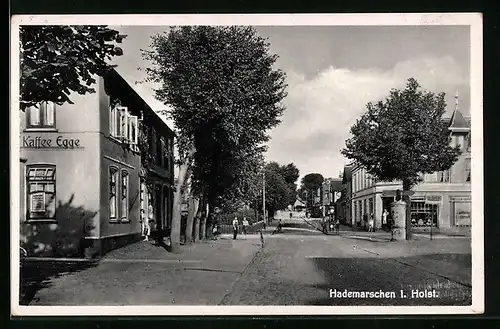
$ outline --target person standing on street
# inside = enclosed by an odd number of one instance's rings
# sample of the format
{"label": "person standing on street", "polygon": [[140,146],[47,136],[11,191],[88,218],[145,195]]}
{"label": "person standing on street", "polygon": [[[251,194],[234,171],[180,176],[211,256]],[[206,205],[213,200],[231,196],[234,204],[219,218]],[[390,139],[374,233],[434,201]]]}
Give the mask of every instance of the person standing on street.
{"label": "person standing on street", "polygon": [[249,225],[249,223],[245,216],[242,222],[242,232],[246,239],[247,229]]}
{"label": "person standing on street", "polygon": [[374,232],[374,217],[372,212],[369,217],[368,226],[369,226],[368,231],[369,232]]}
{"label": "person standing on street", "polygon": [[239,223],[237,217],[235,217],[232,223],[233,227],[233,240],[235,240],[237,238],[238,230]]}
{"label": "person standing on street", "polygon": [[386,228],[388,227],[388,223],[387,221],[388,217],[388,213],[387,209],[384,209],[383,213],[382,214],[382,225]]}

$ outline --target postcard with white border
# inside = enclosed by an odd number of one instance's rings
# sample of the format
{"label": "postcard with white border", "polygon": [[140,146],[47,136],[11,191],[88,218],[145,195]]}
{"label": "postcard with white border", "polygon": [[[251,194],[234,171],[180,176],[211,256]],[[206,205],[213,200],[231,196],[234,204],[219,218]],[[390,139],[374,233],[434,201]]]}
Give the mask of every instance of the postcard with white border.
{"label": "postcard with white border", "polygon": [[11,19],[11,295],[11,311],[14,316],[71,315],[283,315],[470,314],[484,313],[482,66],[482,16],[478,13],[407,14],[129,15],[20,15]]}

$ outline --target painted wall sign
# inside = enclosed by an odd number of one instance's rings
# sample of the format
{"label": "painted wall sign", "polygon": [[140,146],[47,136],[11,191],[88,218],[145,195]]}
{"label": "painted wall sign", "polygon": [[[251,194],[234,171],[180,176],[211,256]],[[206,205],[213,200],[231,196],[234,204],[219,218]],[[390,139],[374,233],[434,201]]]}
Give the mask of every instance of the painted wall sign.
{"label": "painted wall sign", "polygon": [[455,203],[454,204],[454,213],[455,225],[460,226],[470,226],[471,224],[471,204],[466,202],[457,202]]}
{"label": "painted wall sign", "polygon": [[22,143],[21,148],[42,149],[82,149],[80,139],[74,138],[68,138],[62,135],[55,137],[46,137],[26,135],[22,137]]}

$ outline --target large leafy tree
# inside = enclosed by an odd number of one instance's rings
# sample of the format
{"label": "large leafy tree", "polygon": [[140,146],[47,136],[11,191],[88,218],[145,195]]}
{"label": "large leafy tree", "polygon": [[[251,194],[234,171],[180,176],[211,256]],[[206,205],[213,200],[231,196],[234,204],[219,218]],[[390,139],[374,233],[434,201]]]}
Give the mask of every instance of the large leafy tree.
{"label": "large leafy tree", "polygon": [[122,55],[123,51],[115,43],[121,43],[125,35],[121,35],[118,31],[110,29],[106,26],[84,26],[76,25],[72,26],[62,25],[53,26],[49,25],[45,26],[26,25],[20,27],[20,106],[21,110],[45,101],[51,101],[60,105],[67,102],[71,104],[70,93],[75,92],[82,95],[96,92],[92,85],[96,82],[93,77],[102,75],[112,67],[108,62],[112,57]]}
{"label": "large leafy tree", "polygon": [[279,210],[285,209],[289,204],[290,187],[282,174],[281,167],[278,163],[272,162],[268,163],[264,169],[265,176],[266,192],[266,209],[270,217],[273,217],[276,211]]}
{"label": "large leafy tree", "polygon": [[[401,181],[403,185],[404,199],[409,205],[409,196],[407,192],[422,179],[420,173],[430,173],[447,170],[457,161],[460,151],[458,147],[454,148],[450,146],[450,135],[448,129],[448,122],[442,119],[446,109],[444,93],[436,94],[432,92],[423,90],[415,79],[409,78],[404,90],[393,89],[385,100],[374,104],[368,103],[366,112],[351,128],[352,137],[346,141],[346,147],[342,150],[342,154],[363,167],[378,180],[387,181]],[[407,207],[407,237],[411,238],[410,225],[410,207]]]}
{"label": "large leafy tree", "polygon": [[[156,97],[172,108],[167,113],[173,120],[178,130],[178,149],[182,164],[193,164],[193,179],[199,182],[210,212],[223,200],[226,192],[232,188],[236,181],[234,168],[241,166],[241,159],[250,154],[263,152],[265,143],[269,140],[268,130],[279,124],[284,107],[281,102],[286,95],[285,75],[282,71],[272,68],[278,56],[269,53],[269,43],[257,34],[252,27],[183,26],[170,29],[168,33],[156,35],[152,38],[151,50],[142,53],[154,66],[147,68],[148,80],[162,85],[156,92]],[[177,210],[173,220],[171,241],[174,248],[178,243],[179,216]],[[179,177],[186,171],[181,170]]]}
{"label": "large leafy tree", "polygon": [[[319,189],[321,188],[324,181],[324,177],[318,173],[309,173],[302,178],[300,192],[301,190],[301,197],[306,199],[306,206],[311,212],[314,207],[321,205],[321,201],[318,205],[315,201],[315,197],[317,194]],[[322,193],[320,193],[320,198],[322,198]]]}
{"label": "large leafy tree", "polygon": [[289,191],[287,201],[288,205],[293,205],[295,203],[297,195],[297,181],[300,175],[299,169],[292,163],[290,163],[285,165],[281,166],[280,171],[283,177],[289,188]]}

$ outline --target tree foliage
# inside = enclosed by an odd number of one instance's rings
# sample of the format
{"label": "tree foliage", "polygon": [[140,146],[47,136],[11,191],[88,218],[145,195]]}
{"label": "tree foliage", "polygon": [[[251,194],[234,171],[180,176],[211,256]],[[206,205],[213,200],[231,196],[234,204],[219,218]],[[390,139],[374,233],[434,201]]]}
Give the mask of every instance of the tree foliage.
{"label": "tree foliage", "polygon": [[352,137],[346,141],[346,147],[342,150],[342,154],[365,168],[370,174],[383,181],[403,181],[403,190],[408,190],[420,181],[420,173],[431,173],[449,169],[457,160],[461,150],[450,146],[450,135],[448,129],[448,122],[442,119],[446,109],[444,93],[437,94],[427,91],[423,91],[415,79],[410,78],[404,90],[393,89],[385,101],[380,101],[376,104],[368,103],[366,112],[351,128]]}
{"label": "tree foliage", "polygon": [[50,101],[60,105],[67,102],[71,104],[70,93],[75,92],[82,95],[96,92],[92,86],[95,82],[94,75],[102,76],[112,66],[107,63],[112,57],[123,55],[123,50],[115,45],[121,42],[126,36],[121,34],[117,31],[104,26],[71,26],[61,25],[53,26],[49,25],[45,26],[26,25],[20,27],[20,107],[22,111],[43,101]]}
{"label": "tree foliage", "polygon": [[[301,183],[301,187],[299,188],[299,192],[302,199],[306,201],[306,205],[307,209],[311,210],[315,206],[317,206],[314,201],[315,197],[319,188],[320,190],[324,181],[324,177],[318,173],[309,173],[302,178]],[[320,193],[320,197],[322,198],[322,193]]]}
{"label": "tree foliage", "polygon": [[207,194],[210,207],[218,206],[233,193],[240,196],[246,181],[241,178],[255,159],[265,151],[265,144],[269,139],[268,130],[280,123],[279,118],[284,110],[281,100],[286,96],[285,73],[272,67],[278,57],[269,53],[269,42],[257,35],[254,29],[250,27],[183,26],[173,28],[167,33],[155,35],[152,39],[151,50],[143,51],[143,56],[154,65],[146,69],[148,80],[162,85],[155,92],[157,98],[172,108],[166,114],[172,118],[178,130],[178,148],[181,159],[193,148],[193,176]]}

